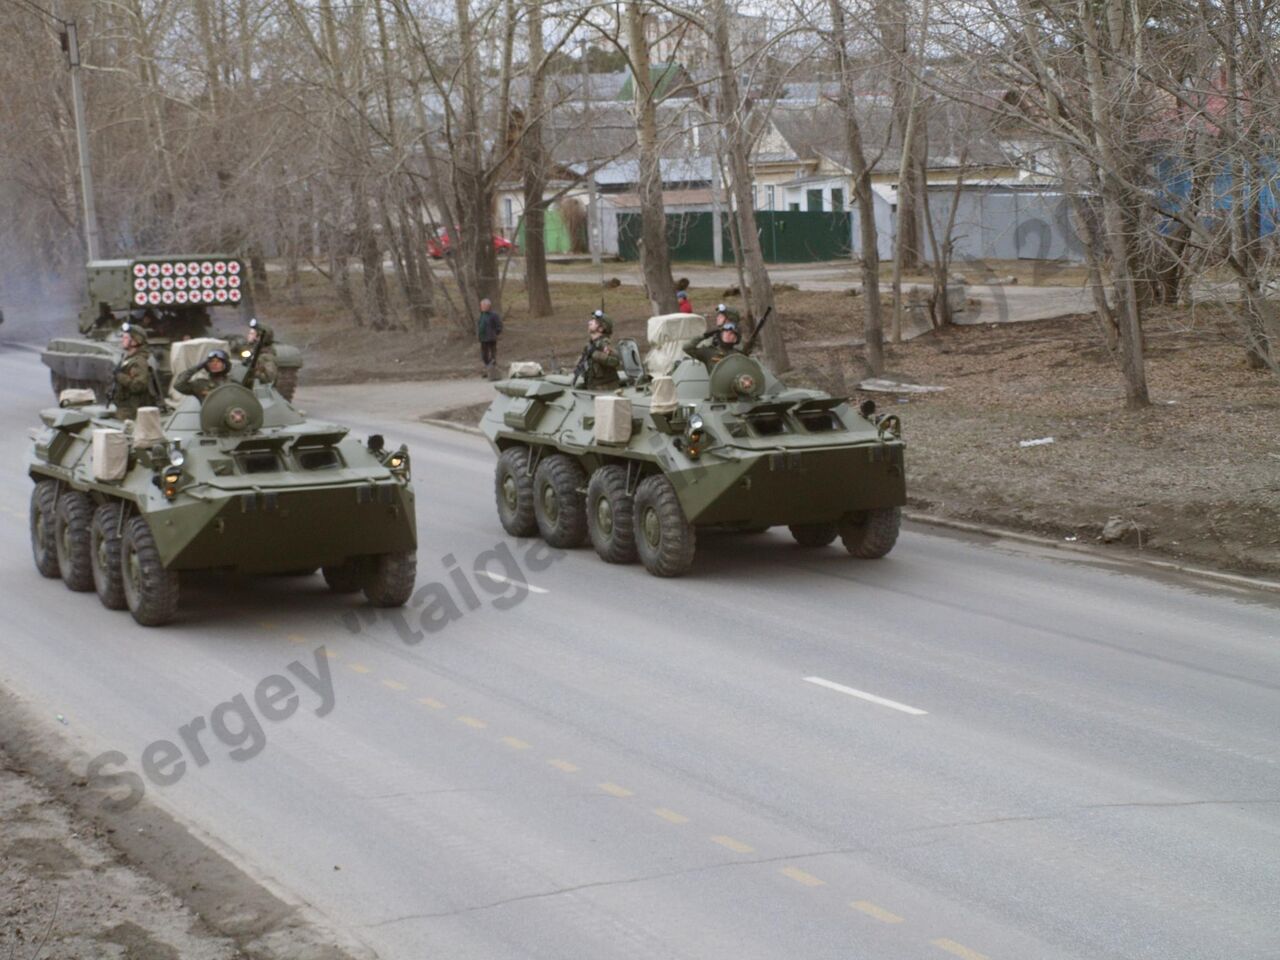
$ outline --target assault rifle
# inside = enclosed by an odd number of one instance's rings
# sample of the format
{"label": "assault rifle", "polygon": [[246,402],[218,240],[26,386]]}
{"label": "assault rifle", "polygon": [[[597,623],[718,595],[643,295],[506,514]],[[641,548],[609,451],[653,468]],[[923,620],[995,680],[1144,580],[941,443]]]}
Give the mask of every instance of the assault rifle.
{"label": "assault rifle", "polygon": [[774,307],[770,306],[755,328],[750,338],[743,348],[744,355],[750,355],[756,344],[758,338],[762,330],[768,321]]}

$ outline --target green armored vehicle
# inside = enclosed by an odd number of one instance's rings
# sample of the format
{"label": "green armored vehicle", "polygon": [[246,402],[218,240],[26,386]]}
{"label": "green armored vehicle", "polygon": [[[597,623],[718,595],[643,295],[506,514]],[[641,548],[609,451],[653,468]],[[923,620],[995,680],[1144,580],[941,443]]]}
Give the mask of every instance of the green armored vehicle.
{"label": "green armored vehicle", "polygon": [[[208,388],[203,400],[182,396],[168,408],[140,408],[136,420],[119,421],[113,408],[96,404],[91,390],[66,390],[60,407],[44,410],[26,468],[35,485],[31,498],[30,527],[34,562],[42,576],[61,577],[72,591],[95,591],[106,608],[129,609],[138,623],[149,626],[170,622],[178,610],[179,572],[219,570],[257,574],[322,572],[330,588],[339,593],[363,592],[373,606],[403,606],[412,592],[416,570],[415,504],[407,449],[388,450],[379,435],[360,443],[345,427],[306,419],[269,385],[244,386],[246,367],[241,362],[228,381]],[[179,372],[197,366],[210,349],[225,348],[224,342],[204,340],[185,343],[174,354]]]}
{"label": "green armored vehicle", "polygon": [[[238,308],[242,298],[243,265],[240,260],[222,255],[187,255],[92,261],[87,266],[88,304],[80,315],[79,336],[57,337],[42,351],[42,360],[51,370],[51,380],[55,395],[68,388],[92,388],[100,400],[106,398],[113,371],[123,355],[111,336],[119,331],[120,320],[131,320],[147,331],[161,388],[167,390],[172,374],[168,367],[168,345],[182,339],[221,335],[212,332],[214,308]],[[299,348],[279,343],[274,344],[279,372],[276,388],[288,400],[292,400],[302,362]],[[248,345],[239,334],[224,336],[233,351],[247,356]]]}
{"label": "green armored vehicle", "polygon": [[543,374],[538,364],[513,364],[510,377],[495,384],[499,395],[482,417],[481,428],[498,454],[495,483],[498,514],[507,532],[518,537],[540,535],[555,547],[575,547],[589,539],[603,561],[618,563],[641,561],[652,575],[679,576],[693,564],[697,531],[707,529],[758,531],[785,524],[801,547],[824,547],[839,537],[851,555],[868,558],[884,557],[896,542],[905,495],[904,448],[898,417],[877,415],[869,401],[856,410],[843,398],[803,389],[789,389],[747,353],[733,352],[711,364],[684,354],[682,342],[705,332],[705,322],[697,315],[677,314],[649,319],[649,352],[643,363],[634,340],[616,341],[623,373],[623,388],[604,392],[584,390],[570,374]]}

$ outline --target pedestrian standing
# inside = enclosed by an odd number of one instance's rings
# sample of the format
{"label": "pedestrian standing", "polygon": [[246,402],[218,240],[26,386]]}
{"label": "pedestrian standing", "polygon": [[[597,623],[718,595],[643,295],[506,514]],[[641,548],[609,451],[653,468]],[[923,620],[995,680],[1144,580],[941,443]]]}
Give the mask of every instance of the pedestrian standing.
{"label": "pedestrian standing", "polygon": [[693,313],[694,311],[691,303],[685,290],[680,290],[676,293],[678,311],[682,313]]}
{"label": "pedestrian standing", "polygon": [[502,319],[493,311],[490,299],[485,298],[480,301],[481,312],[477,320],[477,335],[480,346],[482,364],[484,368],[482,376],[491,377],[496,365],[497,340],[503,331]]}

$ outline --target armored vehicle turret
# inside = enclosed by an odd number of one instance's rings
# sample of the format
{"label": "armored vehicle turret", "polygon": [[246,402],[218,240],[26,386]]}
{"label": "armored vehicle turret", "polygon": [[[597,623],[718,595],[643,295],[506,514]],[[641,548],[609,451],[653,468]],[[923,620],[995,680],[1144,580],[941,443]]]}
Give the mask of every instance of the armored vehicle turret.
{"label": "armored vehicle turret", "polygon": [[510,377],[495,384],[498,395],[482,417],[481,428],[498,455],[495,483],[498,514],[503,527],[514,536],[541,536],[554,547],[574,547],[590,541],[603,561],[618,563],[640,561],[655,576],[679,576],[691,569],[699,529],[755,531],[785,524],[801,547],[824,547],[839,538],[852,556],[878,559],[895,545],[905,498],[904,447],[898,416],[876,414],[870,401],[855,409],[846,398],[785,386],[753,357],[736,351],[709,363],[684,354],[682,343],[707,331],[704,320],[692,314],[651,317],[648,326],[649,352],[643,363],[634,340],[615,341],[622,363],[624,387],[606,392],[584,390],[572,374],[544,374],[538,364],[513,364]]}
{"label": "armored vehicle turret", "polygon": [[[246,364],[237,363],[229,380],[201,391],[205,397],[170,395],[170,406],[141,408],[134,420],[120,421],[114,408],[98,404],[88,389],[65,391],[62,406],[43,411],[26,467],[34,485],[29,512],[34,564],[44,577],[61,577],[72,591],[95,591],[108,609],[129,609],[139,624],[165,624],[177,614],[180,572],[216,570],[261,574],[321,571],[334,592],[363,592],[375,606],[402,606],[412,592],[416,568],[415,508],[408,449],[389,450],[378,435],[359,442],[344,426],[307,419],[268,384],[246,386]],[[225,349],[225,342],[203,339],[174,344],[173,361],[178,372],[200,364],[212,349]]]}
{"label": "armored vehicle turret", "polygon": [[[118,332],[121,320],[129,320],[146,329],[153,354],[153,364],[162,388],[167,391],[172,374],[168,366],[168,345],[181,339],[214,336],[227,340],[233,351],[244,354],[248,347],[240,333],[221,335],[213,333],[214,310],[226,310],[228,315],[219,319],[223,327],[234,328],[242,294],[243,264],[236,258],[220,255],[187,255],[92,261],[86,267],[88,304],[80,315],[79,335],[54,338],[42,353],[42,361],[49,367],[55,396],[68,388],[92,389],[104,401],[121,352],[112,335]],[[275,387],[288,400],[292,401],[302,360],[299,348],[277,342],[274,346],[279,374]]]}

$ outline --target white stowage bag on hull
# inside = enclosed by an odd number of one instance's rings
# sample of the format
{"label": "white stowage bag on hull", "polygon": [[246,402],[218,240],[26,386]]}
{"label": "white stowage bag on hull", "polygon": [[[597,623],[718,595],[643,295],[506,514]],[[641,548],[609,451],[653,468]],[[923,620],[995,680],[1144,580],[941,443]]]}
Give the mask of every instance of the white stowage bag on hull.
{"label": "white stowage bag on hull", "polygon": [[647,326],[647,337],[650,348],[645,359],[645,366],[648,373],[655,377],[670,374],[676,363],[683,355],[683,343],[707,330],[707,321],[699,314],[675,313],[650,317]]}
{"label": "white stowage bag on hull", "polygon": [[135,449],[140,449],[164,443],[165,437],[163,430],[159,407],[140,407],[136,413],[132,441]]}
{"label": "white stowage bag on hull", "polygon": [[88,405],[96,402],[96,395],[92,389],[78,388],[65,388],[59,394],[59,406],[66,407]]}
{"label": "white stowage bag on hull", "polygon": [[535,361],[516,361],[509,364],[508,378],[530,378],[543,376],[544,372],[541,364]]}
{"label": "white stowage bag on hull", "polygon": [[652,382],[650,409],[652,413],[666,414],[673,413],[678,407],[676,390],[674,382],[670,376],[663,375],[655,377]]}
{"label": "white stowage bag on hull", "polygon": [[91,452],[92,474],[98,482],[112,482],[122,480],[128,470],[129,446],[129,438],[123,430],[101,428],[93,430]]}
{"label": "white stowage bag on hull", "polygon": [[596,441],[602,443],[625,443],[630,440],[632,427],[632,405],[628,398],[611,395],[603,395],[594,397],[594,410],[595,418],[594,433]]}

